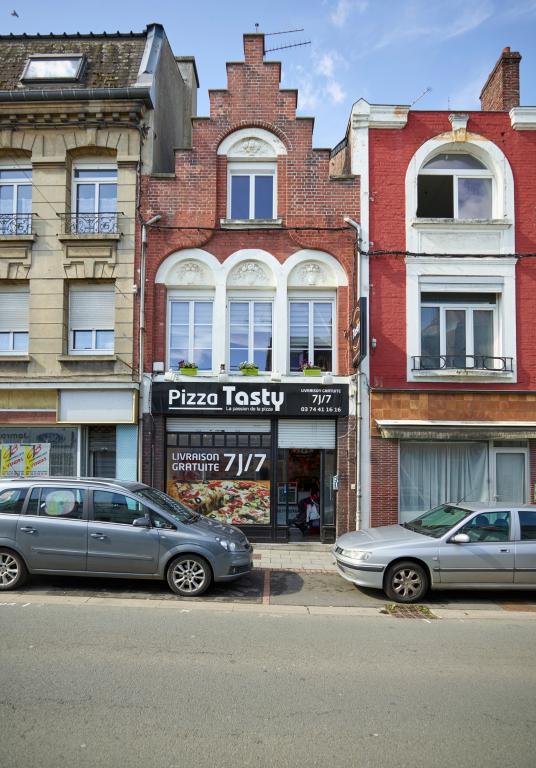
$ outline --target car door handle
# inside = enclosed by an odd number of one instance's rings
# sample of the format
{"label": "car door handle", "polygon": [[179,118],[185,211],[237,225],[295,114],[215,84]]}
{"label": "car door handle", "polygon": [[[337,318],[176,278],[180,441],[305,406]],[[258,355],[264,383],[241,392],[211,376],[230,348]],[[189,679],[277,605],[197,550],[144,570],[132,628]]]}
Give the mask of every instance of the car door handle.
{"label": "car door handle", "polygon": [[35,529],[31,527],[22,527],[19,529],[23,532],[32,534],[36,532],[36,529]]}
{"label": "car door handle", "polygon": [[499,552],[500,551],[502,553],[509,553],[510,551],[510,549],[506,548],[500,548]]}
{"label": "car door handle", "polygon": [[103,540],[107,537],[101,533],[93,533],[89,535],[91,536],[91,537],[96,539]]}

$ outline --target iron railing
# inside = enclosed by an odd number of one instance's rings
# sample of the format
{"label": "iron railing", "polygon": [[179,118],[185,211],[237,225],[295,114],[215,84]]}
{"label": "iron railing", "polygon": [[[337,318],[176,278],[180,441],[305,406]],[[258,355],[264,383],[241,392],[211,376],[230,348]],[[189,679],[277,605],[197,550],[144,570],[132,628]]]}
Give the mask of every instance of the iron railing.
{"label": "iron railing", "polygon": [[495,372],[513,372],[513,357],[502,357],[483,355],[437,355],[435,356],[412,356],[412,371],[419,371],[427,370],[431,371],[456,369],[469,371],[476,370]]}
{"label": "iron railing", "polygon": [[64,234],[81,235],[91,235],[100,234],[104,235],[111,234],[118,234],[118,213],[69,213],[60,215],[63,221],[64,230]]}
{"label": "iron railing", "polygon": [[0,236],[32,235],[32,213],[18,214],[0,214]]}

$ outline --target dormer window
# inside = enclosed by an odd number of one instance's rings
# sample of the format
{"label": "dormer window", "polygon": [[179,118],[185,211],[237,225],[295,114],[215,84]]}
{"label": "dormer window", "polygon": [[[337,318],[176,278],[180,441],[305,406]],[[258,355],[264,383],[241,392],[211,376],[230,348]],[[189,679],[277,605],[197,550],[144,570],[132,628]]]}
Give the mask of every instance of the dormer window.
{"label": "dormer window", "polygon": [[417,218],[465,219],[484,220],[492,219],[493,185],[493,178],[491,173],[483,163],[471,155],[459,153],[437,154],[422,166],[418,176]]}
{"label": "dormer window", "polygon": [[37,81],[42,82],[67,81],[76,81],[80,79],[84,63],[84,55],[59,55],[53,54],[49,55],[31,56],[27,62],[22,76],[20,81],[27,82]]}

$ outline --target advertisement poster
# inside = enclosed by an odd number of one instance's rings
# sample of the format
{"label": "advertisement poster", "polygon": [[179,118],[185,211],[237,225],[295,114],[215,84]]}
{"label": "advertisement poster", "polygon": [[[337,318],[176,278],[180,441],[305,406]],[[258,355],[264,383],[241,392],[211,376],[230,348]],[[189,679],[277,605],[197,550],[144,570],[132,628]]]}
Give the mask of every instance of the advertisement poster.
{"label": "advertisement poster", "polygon": [[10,443],[0,444],[0,477],[30,477],[45,476],[49,475],[50,453],[51,443],[36,443],[32,444]]}
{"label": "advertisement poster", "polygon": [[195,451],[191,449],[168,448],[168,474],[167,493],[187,508],[217,521],[237,525],[270,524],[270,453],[264,449],[245,449],[215,448],[205,451]]}

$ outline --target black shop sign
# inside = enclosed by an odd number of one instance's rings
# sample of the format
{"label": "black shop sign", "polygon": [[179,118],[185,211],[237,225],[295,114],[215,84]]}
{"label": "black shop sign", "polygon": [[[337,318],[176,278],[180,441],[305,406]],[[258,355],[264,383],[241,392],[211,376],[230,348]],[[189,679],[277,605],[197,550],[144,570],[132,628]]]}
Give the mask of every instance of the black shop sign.
{"label": "black shop sign", "polygon": [[270,416],[293,417],[301,416],[338,417],[348,416],[348,385],[293,384],[243,383],[232,382],[220,383],[190,382],[176,383],[154,383],[152,389],[152,413],[170,416],[217,416],[221,417]]}

